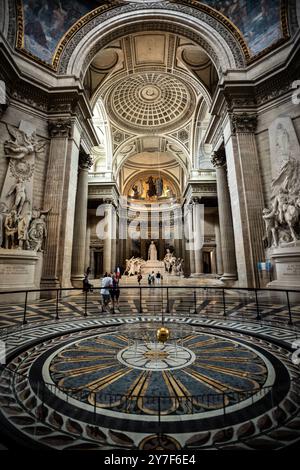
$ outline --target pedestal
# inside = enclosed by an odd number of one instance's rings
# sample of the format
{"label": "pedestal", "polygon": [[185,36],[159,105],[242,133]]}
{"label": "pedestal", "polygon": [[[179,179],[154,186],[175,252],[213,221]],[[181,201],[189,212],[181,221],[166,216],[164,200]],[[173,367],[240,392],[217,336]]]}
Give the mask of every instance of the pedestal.
{"label": "pedestal", "polygon": [[298,241],[270,250],[270,257],[275,267],[275,273],[276,279],[268,284],[267,287],[282,289],[300,289],[300,241]]}
{"label": "pedestal", "polygon": [[[21,290],[39,289],[38,280],[37,269],[41,270],[39,260],[39,255],[33,251],[0,249],[0,292],[5,292]],[[24,302],[25,298],[25,293],[18,294],[0,294],[0,305],[3,303],[15,303]],[[28,300],[37,300],[39,297],[39,292],[28,294]]]}
{"label": "pedestal", "polygon": [[163,261],[157,261],[147,260],[142,266],[141,270],[143,275],[151,273],[154,271],[155,275],[158,271],[161,273],[165,273],[165,266]]}

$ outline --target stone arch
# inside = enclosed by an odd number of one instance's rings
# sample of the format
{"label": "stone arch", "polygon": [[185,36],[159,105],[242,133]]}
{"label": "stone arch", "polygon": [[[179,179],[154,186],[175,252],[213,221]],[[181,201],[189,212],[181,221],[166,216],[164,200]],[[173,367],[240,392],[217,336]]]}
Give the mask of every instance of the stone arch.
{"label": "stone arch", "polygon": [[[173,153],[174,157],[178,162],[178,163],[185,173],[187,174],[191,166],[192,162],[190,161],[190,157],[185,147],[179,141],[172,137],[168,135],[164,134],[157,134],[157,137],[162,137],[167,138],[169,142],[177,146],[180,150],[180,154]],[[128,158],[134,154],[125,155],[121,156],[120,160],[118,162],[118,157],[123,153],[122,150],[125,147],[131,145],[136,140],[137,136],[134,136],[124,141],[115,153],[112,164],[115,169],[116,180],[122,167]],[[140,135],[137,137],[141,138],[144,137],[148,137],[148,135]]]}
{"label": "stone arch", "polygon": [[[96,53],[112,41],[124,35],[124,26],[128,34],[141,30],[163,30],[187,37],[202,47],[212,60],[219,74],[228,69],[244,68],[250,56],[250,52],[239,30],[220,13],[205,5],[193,6],[178,4],[168,4],[168,9],[164,8],[163,2],[155,4],[155,9],[149,4],[142,5],[136,4],[121,5],[104,12],[103,7],[99,8],[99,13],[94,11],[75,24],[64,37],[58,46],[53,61],[53,66],[61,74],[84,76],[88,66]],[[143,20],[139,14],[143,10]]]}

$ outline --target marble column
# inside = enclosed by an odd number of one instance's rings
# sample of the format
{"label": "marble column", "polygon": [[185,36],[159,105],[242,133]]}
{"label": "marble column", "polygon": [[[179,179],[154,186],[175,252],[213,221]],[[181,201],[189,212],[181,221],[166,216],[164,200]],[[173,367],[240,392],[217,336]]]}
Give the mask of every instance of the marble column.
{"label": "marble column", "polygon": [[223,269],[222,250],[221,242],[221,238],[219,222],[220,221],[216,221],[215,224],[215,231],[216,251],[216,265],[217,263],[216,272],[217,274],[222,275],[224,271]]}
{"label": "marble column", "polygon": [[243,287],[254,287],[259,285],[257,270],[257,262],[264,260],[265,255],[263,245],[264,227],[262,213],[264,206],[261,174],[255,136],[255,132],[257,124],[257,117],[252,114],[245,113],[243,114],[234,114],[229,117],[223,131],[224,135],[225,147],[228,170],[228,180],[230,192],[234,229],[236,254],[239,285]]}
{"label": "marble column", "polygon": [[81,152],[79,156],[78,178],[77,185],[76,204],[74,225],[73,238],[72,267],[72,274],[71,278],[74,287],[81,287],[85,268],[86,242],[87,218],[88,190],[88,171],[92,164],[92,160],[90,156]]}
{"label": "marble column", "polygon": [[46,179],[45,184],[44,209],[51,209],[47,219],[48,234],[46,242],[41,288],[71,287],[71,268],[73,233],[75,208],[80,137],[80,128],[77,122],[68,118],[49,122],[49,133],[51,138]]}
{"label": "marble column", "polygon": [[91,228],[88,226],[87,225],[86,234],[85,252],[85,264],[84,262],[85,268],[90,267],[90,248],[91,232]]}
{"label": "marble column", "polygon": [[217,270],[216,255],[216,249],[214,248],[211,252],[210,254],[211,258],[211,270],[212,274],[217,274]]}
{"label": "marble column", "polygon": [[197,199],[194,200],[193,209],[193,226],[195,242],[194,257],[194,274],[195,276],[199,275],[203,273],[203,254],[201,242],[200,238],[201,236],[201,217],[200,212],[197,208],[197,204],[200,204],[200,201]]}
{"label": "marble column", "polygon": [[236,268],[234,236],[232,220],[231,205],[228,184],[227,180],[226,163],[225,153],[221,150],[220,152],[215,152],[212,156],[212,163],[216,169],[217,187],[219,214],[222,252],[223,268],[224,271],[221,280],[225,282],[235,281],[237,278]]}
{"label": "marble column", "polygon": [[116,260],[115,257],[116,227],[116,211],[111,201],[106,203],[104,209],[105,209],[106,225],[105,233],[105,237],[103,241],[103,271],[110,273],[115,268],[115,264]]}
{"label": "marble column", "polygon": [[190,245],[188,250],[186,250],[189,257],[189,263],[190,273],[191,275],[195,273],[195,252],[193,248],[194,243],[193,234],[194,236],[193,229],[193,218],[192,205],[189,206],[187,215],[186,222],[188,226],[188,239],[189,237],[188,245]]}

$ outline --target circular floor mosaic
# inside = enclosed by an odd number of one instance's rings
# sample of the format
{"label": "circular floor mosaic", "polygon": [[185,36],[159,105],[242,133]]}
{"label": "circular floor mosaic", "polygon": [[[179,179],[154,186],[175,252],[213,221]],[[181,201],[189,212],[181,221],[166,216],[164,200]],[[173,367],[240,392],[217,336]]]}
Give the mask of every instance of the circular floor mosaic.
{"label": "circular floor mosaic", "polygon": [[15,356],[7,366],[11,372],[4,370],[1,380],[1,404],[2,422],[8,422],[27,438],[37,439],[41,445],[59,448],[69,448],[70,435],[74,437],[74,446],[100,446],[107,445],[139,447],[156,445],[157,439],[177,448],[211,446],[216,442],[220,443],[237,442],[239,435],[251,439],[263,432],[274,432],[277,427],[298,414],[297,392],[300,386],[292,381],[297,371],[290,361],[290,352],[279,346],[263,339],[222,329],[196,326],[181,338],[161,344],[141,338],[136,342],[129,338],[123,325],[112,327],[95,327],[55,334],[52,338],[45,338]]}

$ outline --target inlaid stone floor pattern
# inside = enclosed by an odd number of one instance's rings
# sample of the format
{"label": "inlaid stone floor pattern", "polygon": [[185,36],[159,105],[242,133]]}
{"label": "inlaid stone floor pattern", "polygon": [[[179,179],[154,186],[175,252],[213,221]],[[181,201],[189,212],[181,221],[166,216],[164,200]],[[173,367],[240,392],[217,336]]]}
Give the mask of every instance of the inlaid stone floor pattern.
{"label": "inlaid stone floor pattern", "polygon": [[[141,303],[138,289],[129,289],[123,288],[121,292],[119,307],[113,312],[111,307],[111,313],[124,314],[133,314],[140,313],[141,307],[144,314],[158,314],[162,312],[167,312],[179,314],[196,314],[212,317],[224,317],[224,305],[222,292],[215,289],[183,289],[173,288],[169,289],[169,302],[167,302],[166,290],[156,288],[150,290],[146,288],[142,290],[142,299]],[[228,319],[232,317],[249,321],[256,321],[259,310],[259,319],[267,323],[268,319],[282,323],[287,324],[290,319],[285,294],[273,298],[268,294],[260,292],[258,298],[258,310],[254,294],[242,291],[226,291],[225,300],[225,314]],[[60,319],[74,318],[83,316],[85,312],[85,295],[77,292],[58,301],[58,315]],[[56,300],[50,300],[41,300],[29,303],[26,310],[26,321],[31,322],[56,319]],[[24,304],[8,305],[2,303],[0,298],[0,328],[18,326],[23,322]],[[86,312],[88,316],[101,315],[101,303],[99,289],[95,289],[92,293],[88,294]],[[300,306],[290,294],[290,309],[294,328],[300,326]]]}

